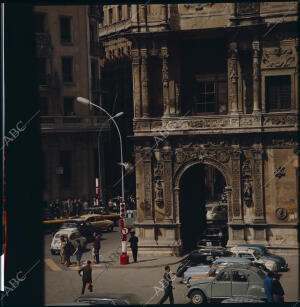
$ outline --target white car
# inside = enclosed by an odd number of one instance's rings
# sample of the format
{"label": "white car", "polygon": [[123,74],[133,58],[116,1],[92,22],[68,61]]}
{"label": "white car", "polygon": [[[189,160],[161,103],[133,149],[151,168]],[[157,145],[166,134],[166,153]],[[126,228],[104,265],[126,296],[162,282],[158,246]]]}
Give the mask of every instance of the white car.
{"label": "white car", "polygon": [[241,247],[235,246],[236,247],[232,247],[230,250],[233,254],[233,256],[237,257],[246,258],[257,264],[261,264],[265,266],[268,270],[273,272],[278,271],[278,267],[276,262],[272,260],[266,259],[261,258],[258,251],[256,250],[245,247]]}
{"label": "white car", "polygon": [[87,241],[87,239],[81,235],[77,228],[66,228],[58,231],[54,236],[51,243],[51,254],[58,254],[60,253],[61,243],[60,238],[61,236],[68,237],[70,241],[74,246],[75,248],[76,244],[76,240],[79,239],[82,247],[83,247],[86,245]]}

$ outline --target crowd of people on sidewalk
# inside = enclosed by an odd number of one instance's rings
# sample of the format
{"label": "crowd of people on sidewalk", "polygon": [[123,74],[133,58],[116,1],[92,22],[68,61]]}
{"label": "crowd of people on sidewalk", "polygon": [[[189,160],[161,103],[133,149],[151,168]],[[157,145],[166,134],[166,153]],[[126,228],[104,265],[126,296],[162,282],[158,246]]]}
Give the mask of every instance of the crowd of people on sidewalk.
{"label": "crowd of people on sidewalk", "polygon": [[[101,199],[96,199],[96,197],[89,200],[86,198],[85,200],[81,200],[81,198],[70,198],[62,200],[56,199],[55,201],[51,201],[46,205],[46,209],[45,216],[51,219],[66,218],[73,216],[77,216],[82,215],[85,209],[96,207],[101,207],[105,209],[110,212],[119,212],[121,200],[121,196],[117,196],[117,197],[109,199],[107,203],[103,203]],[[132,194],[127,197],[125,201],[127,210],[136,210],[136,201],[135,196]]]}

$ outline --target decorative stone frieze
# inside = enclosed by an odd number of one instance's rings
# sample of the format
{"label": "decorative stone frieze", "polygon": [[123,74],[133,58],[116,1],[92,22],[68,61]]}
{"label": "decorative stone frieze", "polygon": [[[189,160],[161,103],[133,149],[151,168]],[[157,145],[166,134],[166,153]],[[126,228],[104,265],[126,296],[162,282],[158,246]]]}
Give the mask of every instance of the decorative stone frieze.
{"label": "decorative stone frieze", "polygon": [[262,69],[271,68],[284,68],[295,67],[296,64],[295,57],[294,53],[292,48],[266,48],[264,49],[263,50],[262,57],[262,61],[261,65]]}

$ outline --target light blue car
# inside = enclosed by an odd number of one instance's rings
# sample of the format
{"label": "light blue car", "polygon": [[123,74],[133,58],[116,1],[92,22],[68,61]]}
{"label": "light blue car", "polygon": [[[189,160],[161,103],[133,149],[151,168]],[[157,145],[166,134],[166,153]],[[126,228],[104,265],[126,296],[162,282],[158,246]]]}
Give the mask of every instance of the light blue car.
{"label": "light blue car", "polygon": [[187,284],[189,280],[192,276],[203,275],[207,275],[209,271],[211,268],[211,266],[207,265],[203,265],[201,266],[197,266],[188,268],[184,273],[182,281],[182,283]]}
{"label": "light blue car", "polygon": [[213,265],[217,265],[225,263],[239,264],[250,265],[252,264],[252,261],[246,258],[232,257],[221,257],[217,259],[213,262]]}

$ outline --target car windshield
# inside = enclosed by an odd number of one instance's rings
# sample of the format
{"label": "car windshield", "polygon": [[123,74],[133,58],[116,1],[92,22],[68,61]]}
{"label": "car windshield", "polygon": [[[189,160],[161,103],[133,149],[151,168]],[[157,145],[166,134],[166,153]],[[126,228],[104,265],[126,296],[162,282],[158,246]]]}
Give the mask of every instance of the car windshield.
{"label": "car windshield", "polygon": [[216,272],[217,270],[215,266],[212,266],[209,271],[208,274],[209,277],[215,277],[216,276]]}
{"label": "car windshield", "polygon": [[64,238],[69,237],[65,234],[59,233],[55,235],[55,238],[60,238],[62,235]]}

